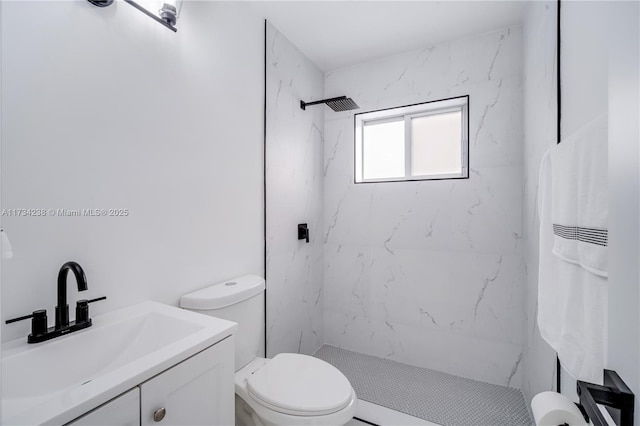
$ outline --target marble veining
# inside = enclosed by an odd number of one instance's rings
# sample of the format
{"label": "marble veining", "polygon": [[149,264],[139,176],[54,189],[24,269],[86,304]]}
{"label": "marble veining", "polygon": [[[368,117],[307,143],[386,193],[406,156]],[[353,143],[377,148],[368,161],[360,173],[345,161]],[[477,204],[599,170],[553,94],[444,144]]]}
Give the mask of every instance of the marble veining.
{"label": "marble veining", "polygon": [[325,113],[324,182],[324,343],[351,350],[505,386],[521,387],[523,375],[524,292],[522,202],[523,193],[522,28],[514,27],[379,59],[326,73],[324,96],[348,94],[361,106],[360,112],[466,95],[470,95],[470,179],[458,180],[353,184],[353,112]]}
{"label": "marble veining", "polygon": [[507,386],[510,386],[511,382],[513,378],[516,374],[517,373],[523,358],[523,353],[521,352],[518,357],[511,371],[507,380]]}
{"label": "marble veining", "polygon": [[[537,168],[544,149],[553,139],[555,49],[552,36],[553,10],[545,3],[530,4],[523,49],[523,29],[516,27],[425,48],[322,74],[284,37],[269,25],[267,100],[267,206],[268,356],[284,351],[312,353],[323,343],[502,385],[522,388],[527,396],[554,387],[555,367],[549,350],[539,336],[536,324],[537,218],[536,214]],[[362,106],[359,112],[470,94],[470,176],[468,180],[355,185],[353,181],[353,112],[323,112],[322,108],[300,111],[299,99],[311,100],[348,93]],[[299,244],[292,235],[296,224],[307,221],[312,228],[312,244]],[[548,123],[526,133],[536,135],[522,143],[526,123]],[[527,67],[525,85],[522,76],[522,50],[528,63],[540,63],[542,67]],[[541,100],[549,108],[524,111],[523,89],[527,106]]]}
{"label": "marble veining", "polygon": [[[478,137],[483,128],[486,117],[490,109],[494,108],[498,102],[500,97],[500,93],[502,86],[502,80],[501,78],[498,84],[496,93],[495,97],[492,102],[484,106],[484,109],[479,123],[477,127],[474,139],[474,144],[478,144]],[[493,136],[490,137],[493,138]]]}
{"label": "marble veining", "polygon": [[493,276],[485,278],[484,283],[474,307],[474,319],[477,319],[478,307],[484,298],[485,292],[490,283],[495,282],[500,272],[500,265],[502,262],[502,254],[498,261],[495,273]]}
{"label": "marble veining", "polygon": [[[491,80],[491,76],[493,71],[496,60],[497,59],[499,54],[502,47],[503,41],[505,37],[505,34],[501,34],[499,38],[498,44],[494,55],[491,63],[489,67],[488,76],[488,80]],[[511,34],[510,33],[510,29],[507,29],[507,35]]]}
{"label": "marble veining", "polygon": [[[301,99],[307,100],[320,99],[323,93],[324,75],[300,51],[272,26],[267,24],[267,50],[267,119],[265,155],[266,159],[266,214],[267,218],[266,231],[267,248],[266,256],[267,314],[267,355],[271,357],[280,352],[314,353],[323,343],[323,237],[324,233],[323,216],[324,120],[323,109],[319,107],[300,110],[299,103]],[[310,231],[310,244],[297,240],[297,223],[308,223]]]}

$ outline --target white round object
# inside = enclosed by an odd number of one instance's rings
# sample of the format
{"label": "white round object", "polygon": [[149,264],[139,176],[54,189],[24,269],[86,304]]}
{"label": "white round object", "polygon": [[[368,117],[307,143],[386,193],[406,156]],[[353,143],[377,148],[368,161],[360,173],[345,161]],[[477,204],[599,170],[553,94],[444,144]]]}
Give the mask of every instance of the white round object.
{"label": "white round object", "polygon": [[552,426],[566,424],[573,426],[586,426],[588,425],[580,411],[573,402],[564,395],[555,392],[548,391],[539,393],[532,398],[531,405],[532,411],[536,426]]}
{"label": "white round object", "polygon": [[298,354],[284,353],[277,355],[258,370],[248,380],[248,392],[252,398],[265,407],[281,413],[302,416],[316,416],[334,413],[346,407],[353,400],[353,390],[347,378],[336,368],[324,361],[310,356]]}

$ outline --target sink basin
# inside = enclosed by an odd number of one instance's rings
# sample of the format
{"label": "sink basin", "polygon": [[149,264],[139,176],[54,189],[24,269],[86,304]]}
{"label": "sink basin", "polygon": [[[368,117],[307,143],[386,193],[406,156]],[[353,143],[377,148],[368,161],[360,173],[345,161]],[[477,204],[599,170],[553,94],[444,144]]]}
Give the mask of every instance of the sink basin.
{"label": "sink basin", "polygon": [[38,344],[27,344],[25,338],[2,345],[2,424],[62,424],[75,418],[232,334],[237,327],[235,323],[152,302],[146,302],[93,318],[93,326],[81,331]]}

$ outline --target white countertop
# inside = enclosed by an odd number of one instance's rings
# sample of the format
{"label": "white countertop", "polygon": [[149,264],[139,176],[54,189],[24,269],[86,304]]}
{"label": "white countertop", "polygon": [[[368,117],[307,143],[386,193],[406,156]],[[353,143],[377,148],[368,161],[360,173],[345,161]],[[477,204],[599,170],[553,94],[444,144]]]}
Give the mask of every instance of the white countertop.
{"label": "white countertop", "polygon": [[63,424],[74,419],[169,368],[233,334],[237,329],[236,323],[149,301],[138,304],[93,318],[93,325],[89,328],[38,344],[27,344],[26,337],[2,345],[2,425],[31,424]]}

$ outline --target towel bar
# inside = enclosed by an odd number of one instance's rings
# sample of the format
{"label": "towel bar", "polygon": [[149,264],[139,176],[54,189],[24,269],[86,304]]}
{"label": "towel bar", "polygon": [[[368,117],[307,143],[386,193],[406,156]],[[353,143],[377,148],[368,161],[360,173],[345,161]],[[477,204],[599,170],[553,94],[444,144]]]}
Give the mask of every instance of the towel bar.
{"label": "towel bar", "polygon": [[580,399],[580,404],[588,416],[595,426],[607,426],[608,424],[597,404],[601,404],[606,406],[609,413],[615,422],[617,426],[633,426],[634,412],[634,394],[615,371],[611,370],[604,370],[604,385],[599,385],[582,381],[577,381],[577,393]]}

